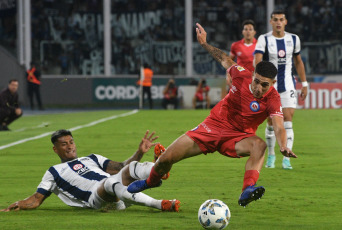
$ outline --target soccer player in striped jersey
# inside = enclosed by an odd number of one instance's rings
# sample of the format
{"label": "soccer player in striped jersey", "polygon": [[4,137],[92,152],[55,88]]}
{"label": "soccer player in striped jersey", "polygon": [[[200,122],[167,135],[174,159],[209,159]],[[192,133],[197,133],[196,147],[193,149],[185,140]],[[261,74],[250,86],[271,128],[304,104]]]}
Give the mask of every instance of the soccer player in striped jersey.
{"label": "soccer player in striped jersey", "polygon": [[261,62],[256,66],[254,74],[247,69],[236,64],[226,53],[219,49],[210,45],[206,41],[207,33],[201,25],[197,23],[196,33],[199,44],[213,56],[227,71],[227,82],[232,82],[232,86],[229,93],[212,109],[209,116],[195,128],[187,132],[172,143],[158,159],[153,167],[149,176],[146,180],[139,180],[135,181],[128,186],[127,190],[132,193],[140,192],[146,189],[159,186],[161,178],[172,168],[172,165],[184,159],[202,154],[212,153],[216,151],[227,157],[238,158],[249,156],[249,158],[246,162],[242,190],[238,203],[242,206],[246,206],[249,203],[262,197],[265,191],[263,186],[255,186],[264,161],[264,156],[266,148],[266,144],[260,137],[256,136],[256,131],[259,125],[264,122],[267,117],[271,117],[274,125],[275,133],[282,154],[289,157],[297,157],[286,145],[287,138],[283,123],[283,115],[281,108],[280,96],[273,86],[277,70],[273,64],[265,61]]}
{"label": "soccer player in striped jersey", "polygon": [[142,193],[137,193],[133,195],[127,191],[127,185],[137,179],[146,179],[155,163],[149,162],[139,163],[144,154],[153,146],[158,143],[152,143],[159,137],[153,137],[155,133],[153,131],[150,136],[147,130],[135,154],[123,162],[118,162],[112,161],[100,155],[92,154],[86,157],[77,157],[76,145],[70,131],[66,130],[58,130],[52,134],[51,139],[54,151],[60,158],[62,163],[50,167],[46,172],[36,192],[31,196],[23,200],[14,203],[2,211],[34,209],[40,206],[44,200],[54,193],[67,205],[77,207],[99,209],[108,205],[113,206],[118,210],[124,209],[132,204],[143,205],[159,209],[165,211],[178,211],[180,201],[176,200],[157,200]]}
{"label": "soccer player in striped jersey", "polygon": [[254,52],[257,41],[254,36],[256,34],[254,21],[252,20],[245,20],[242,25],[243,27],[242,33],[243,37],[244,38],[236,42],[232,43],[230,51],[230,57],[233,61],[236,57],[237,59],[237,64],[246,68],[253,73],[254,69],[253,62],[254,56]]}
{"label": "soccer player in striped jersey", "polygon": [[[287,147],[291,149],[293,148],[294,134],[292,124],[293,117],[297,102],[297,95],[295,85],[295,79],[292,70],[294,64],[302,84],[300,99],[305,100],[307,93],[307,88],[308,84],[306,80],[305,69],[300,53],[301,46],[299,37],[297,35],[286,32],[285,28],[287,21],[284,11],[280,10],[272,11],[270,23],[272,26],[272,31],[259,36],[255,50],[254,63],[255,65],[264,60],[272,62],[277,67],[278,71],[275,87],[280,94],[284,117],[284,124],[287,134]],[[266,141],[268,148],[268,156],[266,166],[268,168],[275,168],[275,153],[274,149],[276,140],[274,133],[274,128],[270,119],[268,119],[267,126],[265,131]],[[283,156],[282,167],[285,169],[292,169],[289,157]]]}

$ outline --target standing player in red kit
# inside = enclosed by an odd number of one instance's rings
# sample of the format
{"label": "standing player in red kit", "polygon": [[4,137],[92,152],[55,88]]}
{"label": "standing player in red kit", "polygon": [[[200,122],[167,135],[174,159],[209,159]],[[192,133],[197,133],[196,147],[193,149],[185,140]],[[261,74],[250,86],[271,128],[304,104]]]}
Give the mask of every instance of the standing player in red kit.
{"label": "standing player in red kit", "polygon": [[231,46],[230,54],[229,56],[233,61],[236,57],[237,59],[237,64],[246,68],[253,73],[254,69],[253,63],[254,55],[253,55],[257,41],[254,36],[256,34],[254,21],[252,20],[245,20],[242,25],[243,27],[242,33],[243,37],[243,39],[233,43]]}
{"label": "standing player in red kit", "polygon": [[174,141],[158,159],[151,171],[147,180],[142,180],[136,181],[130,184],[127,190],[132,193],[140,192],[148,188],[156,187],[161,185],[161,179],[163,175],[170,171],[173,164],[186,158],[217,151],[223,155],[230,157],[237,158],[249,156],[245,166],[245,172],[242,190],[238,203],[242,206],[246,206],[250,202],[261,198],[265,191],[264,186],[255,187],[258,177],[263,164],[266,146],[266,143],[259,137],[255,133],[258,127],[267,117],[271,117],[275,128],[275,133],[282,155],[290,157],[297,157],[290,149],[286,147],[287,138],[283,123],[283,115],[281,107],[280,97],[273,85],[275,81],[274,79],[277,73],[277,69],[272,63],[264,61],[259,63],[256,67],[253,79],[251,72],[243,67],[238,65],[225,53],[221,50],[209,45],[206,41],[206,33],[200,24],[197,23],[196,33],[199,44],[211,54],[227,71],[227,81],[232,80],[232,86],[229,94],[216,105],[211,111],[210,115],[198,126],[194,129],[187,132]]}

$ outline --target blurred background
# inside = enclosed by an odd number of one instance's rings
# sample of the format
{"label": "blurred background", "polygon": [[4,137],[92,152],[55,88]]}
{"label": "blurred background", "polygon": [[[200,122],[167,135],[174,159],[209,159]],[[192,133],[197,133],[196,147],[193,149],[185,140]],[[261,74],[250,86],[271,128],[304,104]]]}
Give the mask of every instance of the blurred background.
{"label": "blurred background", "polygon": [[271,30],[269,26],[270,13],[275,8],[286,9],[288,22],[285,30],[296,34],[301,38],[301,53],[304,63],[308,81],[312,82],[307,102],[299,102],[299,108],[341,108],[342,98],[342,0],[177,0],[0,0],[0,85],[1,89],[6,87],[9,79],[15,78],[19,79],[19,95],[22,106],[28,107],[25,73],[32,60],[41,71],[41,96],[45,108],[82,108],[107,107],[116,109],[137,108],[139,104],[139,87],[136,83],[140,75],[140,69],[143,64],[148,64],[154,72],[152,89],[153,108],[160,109],[163,96],[163,90],[169,79],[174,78],[179,91],[180,108],[192,108],[191,100],[198,81],[204,78],[210,87],[211,104],[215,104],[226,94],[225,71],[204,49],[197,44],[195,29],[195,23],[200,23],[208,33],[208,42],[228,53],[233,42],[242,39],[242,22],[247,19],[254,20],[257,32],[256,37]]}

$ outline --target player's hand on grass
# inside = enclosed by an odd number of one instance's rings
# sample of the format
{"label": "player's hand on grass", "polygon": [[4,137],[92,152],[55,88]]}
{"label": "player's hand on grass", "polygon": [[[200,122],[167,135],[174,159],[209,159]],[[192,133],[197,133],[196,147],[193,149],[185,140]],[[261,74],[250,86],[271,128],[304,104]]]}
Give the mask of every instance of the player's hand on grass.
{"label": "player's hand on grass", "polygon": [[289,157],[297,158],[297,157],[292,151],[292,150],[286,147],[282,147],[281,146],[280,151],[284,156]]}
{"label": "player's hand on grass", "polygon": [[16,202],[12,204],[8,207],[4,209],[0,210],[0,212],[3,212],[16,211],[20,210],[20,208],[18,204],[18,202]]}
{"label": "player's hand on grass", "polygon": [[138,151],[142,153],[145,153],[149,151],[149,149],[157,144],[159,143],[153,143],[155,140],[159,138],[159,136],[152,137],[156,134],[155,133],[154,130],[149,136],[149,130],[147,130],[143,138],[142,139],[141,144],[140,142]]}

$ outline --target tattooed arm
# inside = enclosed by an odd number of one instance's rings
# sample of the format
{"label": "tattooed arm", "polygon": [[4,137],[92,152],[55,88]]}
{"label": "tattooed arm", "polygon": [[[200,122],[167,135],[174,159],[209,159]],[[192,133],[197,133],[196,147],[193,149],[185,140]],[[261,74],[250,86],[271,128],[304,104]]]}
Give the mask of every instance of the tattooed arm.
{"label": "tattooed arm", "polygon": [[46,198],[47,197],[42,194],[37,192],[31,196],[23,200],[19,201],[16,202],[12,204],[5,209],[0,210],[4,212],[13,211],[23,210],[34,209],[40,206]]}
{"label": "tattooed arm", "polygon": [[219,49],[210,45],[206,42],[206,38],[207,34],[203,27],[198,23],[196,23],[197,26],[196,31],[197,35],[197,39],[199,43],[203,48],[207,50],[210,55],[226,69],[227,69],[233,65],[236,64],[226,53]]}

